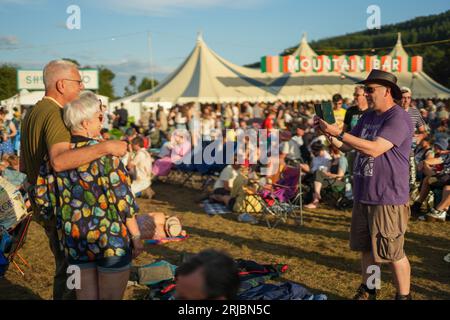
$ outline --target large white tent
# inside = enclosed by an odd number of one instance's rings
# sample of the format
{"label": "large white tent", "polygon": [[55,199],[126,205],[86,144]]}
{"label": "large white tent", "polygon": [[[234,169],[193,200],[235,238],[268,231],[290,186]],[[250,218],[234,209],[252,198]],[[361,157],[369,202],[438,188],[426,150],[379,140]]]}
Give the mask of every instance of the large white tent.
{"label": "large white tent", "polygon": [[194,49],[184,62],[164,81],[152,91],[148,91],[143,95],[136,99],[136,101],[142,101],[155,102],[162,101],[176,103],[198,102],[202,103],[241,102],[250,100],[255,101],[274,101],[276,98],[270,87],[271,77],[255,69],[247,68],[236,65],[222,58],[209,48],[204,41],[201,35],[199,35]]}

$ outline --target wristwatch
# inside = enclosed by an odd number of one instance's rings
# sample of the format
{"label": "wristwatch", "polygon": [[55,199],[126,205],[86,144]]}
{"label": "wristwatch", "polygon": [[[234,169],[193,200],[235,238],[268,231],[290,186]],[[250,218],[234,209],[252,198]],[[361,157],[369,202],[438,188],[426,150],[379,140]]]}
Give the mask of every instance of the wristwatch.
{"label": "wristwatch", "polygon": [[343,139],[345,132],[343,129],[342,131],[336,138],[340,141],[341,141],[342,143]]}
{"label": "wristwatch", "polygon": [[135,234],[137,235],[133,235],[129,238],[131,238],[131,240],[140,240],[141,238],[141,234]]}

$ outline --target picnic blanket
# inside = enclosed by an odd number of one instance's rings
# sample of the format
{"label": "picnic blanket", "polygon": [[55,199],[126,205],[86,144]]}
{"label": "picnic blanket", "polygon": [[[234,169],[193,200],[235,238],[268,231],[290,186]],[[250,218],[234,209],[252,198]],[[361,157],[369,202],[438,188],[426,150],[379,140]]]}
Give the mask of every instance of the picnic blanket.
{"label": "picnic blanket", "polygon": [[232,213],[232,212],[228,207],[223,204],[212,202],[210,200],[206,200],[202,202],[205,212],[209,215],[220,215],[225,214]]}

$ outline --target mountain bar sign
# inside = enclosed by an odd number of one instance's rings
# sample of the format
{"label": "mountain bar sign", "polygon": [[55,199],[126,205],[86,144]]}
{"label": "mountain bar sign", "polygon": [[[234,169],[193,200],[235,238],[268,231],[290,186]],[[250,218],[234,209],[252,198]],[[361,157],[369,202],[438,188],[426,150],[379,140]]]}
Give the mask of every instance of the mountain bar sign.
{"label": "mountain bar sign", "polygon": [[421,72],[423,68],[423,60],[421,56],[407,57],[377,56],[378,55],[368,56],[332,56],[322,55],[315,57],[308,57],[287,55],[289,56],[265,56],[261,58],[261,71],[264,73],[283,73],[306,72],[324,73],[335,72],[369,72],[373,69],[379,69],[390,72]]}
{"label": "mountain bar sign", "polygon": [[[42,70],[17,70],[17,82],[18,90],[26,89],[29,90],[44,90],[43,74]],[[98,70],[94,69],[79,69],[81,77],[84,83],[85,89],[92,90],[97,90],[99,87],[99,81]]]}

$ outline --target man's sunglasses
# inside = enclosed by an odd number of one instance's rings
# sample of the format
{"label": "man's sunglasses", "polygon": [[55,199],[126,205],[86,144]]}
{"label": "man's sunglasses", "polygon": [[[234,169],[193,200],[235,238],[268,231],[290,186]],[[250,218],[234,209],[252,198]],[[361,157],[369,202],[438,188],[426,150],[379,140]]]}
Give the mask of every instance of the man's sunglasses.
{"label": "man's sunglasses", "polygon": [[376,86],[374,87],[364,87],[364,89],[365,93],[370,94],[374,93],[376,89],[376,88],[383,87],[385,86]]}

